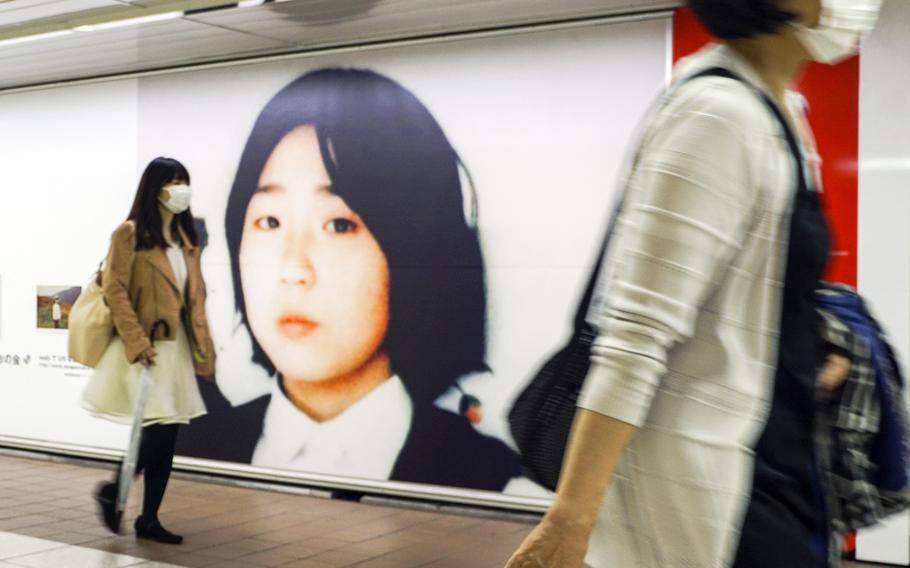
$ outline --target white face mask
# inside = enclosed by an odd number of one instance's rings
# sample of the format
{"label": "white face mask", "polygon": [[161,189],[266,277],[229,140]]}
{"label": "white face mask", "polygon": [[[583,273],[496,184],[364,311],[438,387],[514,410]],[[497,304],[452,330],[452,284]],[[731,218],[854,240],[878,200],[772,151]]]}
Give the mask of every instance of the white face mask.
{"label": "white face mask", "polygon": [[808,28],[800,24],[792,24],[797,30],[797,36],[814,61],[829,64],[835,64],[858,53],[860,42],[874,29],[881,8],[882,0],[821,0],[822,7],[818,25],[814,28]]}
{"label": "white face mask", "polygon": [[161,202],[172,214],[178,215],[188,210],[191,202],[192,192],[190,185],[180,184],[167,186],[166,188],[170,196],[165,202],[163,194],[158,197]]}

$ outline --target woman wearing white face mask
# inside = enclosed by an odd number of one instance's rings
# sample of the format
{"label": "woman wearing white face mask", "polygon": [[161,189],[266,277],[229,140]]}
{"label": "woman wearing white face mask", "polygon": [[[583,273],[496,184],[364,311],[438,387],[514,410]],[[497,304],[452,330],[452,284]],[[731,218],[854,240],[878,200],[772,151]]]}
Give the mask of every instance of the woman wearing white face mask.
{"label": "woman wearing white face mask", "polygon": [[[147,167],[142,177],[128,220],[114,231],[102,279],[105,300],[110,308],[116,334],[99,363],[83,395],[83,406],[101,417],[120,422],[129,422],[136,406],[140,375],[144,367],[152,370],[151,388],[145,413],[136,473],[144,472],[145,480],[142,515],[135,522],[136,536],[177,545],[183,538],[162,528],[157,515],[169,479],[179,425],[206,413],[195,376],[212,377],[215,356],[205,311],[205,288],[201,273],[199,240],[189,208],[191,197],[189,174],[182,164],[170,158],[156,158]],[[119,532],[116,510],[117,483],[101,484],[96,494],[104,523],[114,532]],[[154,338],[149,337],[151,326],[162,319],[165,323]]]}
{"label": "woman wearing white face mask", "polygon": [[580,568],[584,562],[593,567],[650,568],[816,568],[828,565],[828,528],[814,476],[812,425],[816,383],[833,390],[845,376],[850,363],[819,340],[814,292],[827,263],[830,236],[816,196],[821,188],[813,140],[799,96],[787,90],[812,60],[832,64],[855,53],[863,35],[873,28],[881,3],[877,0],[689,0],[688,5],[720,41],[678,64],[672,86],[644,133],[605,257],[604,269],[594,295],[596,312],[589,315],[599,333],[566,454],[556,498],[548,513],[509,561],[507,568]]}

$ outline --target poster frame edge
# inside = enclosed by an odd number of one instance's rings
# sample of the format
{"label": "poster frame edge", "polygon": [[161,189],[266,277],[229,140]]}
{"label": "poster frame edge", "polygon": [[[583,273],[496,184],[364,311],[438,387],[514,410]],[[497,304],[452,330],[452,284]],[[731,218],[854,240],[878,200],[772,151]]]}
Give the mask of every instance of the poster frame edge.
{"label": "poster frame edge", "polygon": [[[215,476],[243,481],[260,482],[316,491],[345,491],[375,496],[394,497],[431,502],[533,513],[545,513],[551,502],[550,498],[526,497],[485,491],[459,488],[388,481],[367,480],[331,475],[288,471],[180,456],[174,458],[174,470],[182,472]],[[59,456],[64,458],[83,459],[113,463],[122,459],[124,451],[98,447],[0,435],[0,448]]]}

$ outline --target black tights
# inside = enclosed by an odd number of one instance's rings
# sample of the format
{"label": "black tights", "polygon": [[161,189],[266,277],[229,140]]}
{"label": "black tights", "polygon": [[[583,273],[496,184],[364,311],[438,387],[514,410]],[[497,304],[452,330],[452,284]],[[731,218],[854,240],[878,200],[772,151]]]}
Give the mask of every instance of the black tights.
{"label": "black tights", "polygon": [[138,459],[136,469],[136,476],[144,472],[144,491],[142,517],[147,521],[157,520],[158,512],[170,477],[179,425],[175,424],[157,425],[143,427],[141,435]]}

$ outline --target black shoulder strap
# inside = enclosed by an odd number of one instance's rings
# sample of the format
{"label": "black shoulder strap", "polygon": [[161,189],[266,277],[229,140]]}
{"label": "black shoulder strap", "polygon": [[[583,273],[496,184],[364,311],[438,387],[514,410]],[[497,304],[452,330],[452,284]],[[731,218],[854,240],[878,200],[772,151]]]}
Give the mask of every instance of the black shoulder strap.
{"label": "black shoulder strap", "polygon": [[[802,152],[796,136],[778,105],[763,91],[742,77],[726,68],[720,67],[713,67],[702,70],[682,79],[677,83],[677,87],[699,78],[706,77],[722,77],[741,82],[749,87],[763,102],[778,122],[785,137],[793,157],[797,175],[796,186],[797,192],[808,191],[808,186],[805,176],[805,167]],[[580,330],[586,327],[586,321],[595,289],[617,216],[622,204],[621,200],[613,211],[607,232],[598,254],[595,266],[574,319],[575,330]]]}

